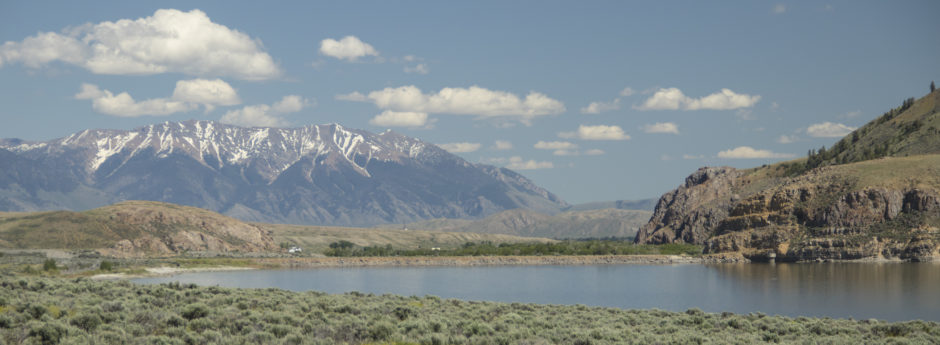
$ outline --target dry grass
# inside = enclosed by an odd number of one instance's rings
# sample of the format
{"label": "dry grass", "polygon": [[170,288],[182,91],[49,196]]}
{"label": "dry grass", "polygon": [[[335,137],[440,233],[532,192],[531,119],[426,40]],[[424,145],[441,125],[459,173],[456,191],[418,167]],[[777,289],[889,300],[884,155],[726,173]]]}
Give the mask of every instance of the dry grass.
{"label": "dry grass", "polygon": [[272,232],[277,244],[286,242],[302,246],[306,251],[323,252],[331,243],[343,240],[349,241],[360,246],[384,246],[389,245],[401,249],[411,249],[437,247],[446,248],[454,248],[469,242],[517,243],[528,242],[554,242],[553,240],[541,238],[522,237],[507,235],[450,232],[415,230],[402,230],[313,226],[273,224],[258,224],[257,225]]}

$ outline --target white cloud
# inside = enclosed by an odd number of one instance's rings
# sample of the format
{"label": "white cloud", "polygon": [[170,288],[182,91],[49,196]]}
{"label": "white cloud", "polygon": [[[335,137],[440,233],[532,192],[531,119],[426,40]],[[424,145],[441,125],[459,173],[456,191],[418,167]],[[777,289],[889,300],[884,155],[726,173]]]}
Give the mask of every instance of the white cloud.
{"label": "white cloud", "polygon": [[775,153],[768,150],[761,150],[746,146],[741,146],[736,148],[719,152],[718,155],[719,158],[736,159],[749,159],[772,158],[790,158],[796,156],[792,154],[782,153]]}
{"label": "white cloud", "polygon": [[506,166],[506,168],[514,170],[527,170],[546,169],[550,169],[554,167],[553,163],[546,161],[524,160],[519,156],[514,156],[509,158],[509,162]]}
{"label": "white cloud", "polygon": [[787,9],[786,5],[782,4],[776,4],[773,8],[773,12],[776,14],[782,14],[786,12],[788,10]]}
{"label": "white cloud", "polygon": [[509,141],[505,140],[495,140],[493,145],[492,148],[494,150],[509,150],[513,148],[513,144]]}
{"label": "white cloud", "polygon": [[337,95],[336,94],[335,99],[339,100],[348,101],[364,102],[368,100],[365,95],[362,94],[356,91],[357,92],[352,92],[348,94],[343,94]]}
{"label": "white cloud", "polygon": [[671,122],[666,122],[664,123],[660,123],[648,124],[643,127],[644,132],[649,133],[662,133],[679,134],[678,128],[676,124]]}
{"label": "white cloud", "polygon": [[312,105],[310,101],[297,95],[286,95],[279,101],[273,104],[272,111],[279,114],[290,113],[298,112],[304,108]]}
{"label": "white cloud", "polygon": [[581,108],[580,111],[583,114],[598,114],[598,113],[620,109],[620,99],[618,98],[611,102],[592,102],[586,107]]}
{"label": "white cloud", "polygon": [[581,153],[577,150],[570,150],[562,149],[560,150],[554,150],[552,154],[556,156],[577,156]]}
{"label": "white cloud", "polygon": [[524,122],[539,116],[563,113],[565,108],[563,103],[538,92],[530,92],[524,99],[508,92],[491,90],[476,86],[472,86],[468,88],[445,88],[436,93],[425,94],[415,86],[404,86],[396,88],[388,88],[370,92],[363,100],[357,92],[337,97],[338,99],[372,101],[378,108],[398,112],[431,113],[467,115],[476,115],[482,117],[515,117]]}
{"label": "white cloud", "polygon": [[809,136],[820,138],[833,138],[842,137],[850,133],[856,129],[856,127],[851,127],[840,123],[824,122],[822,123],[814,124],[809,126],[806,131]]}
{"label": "white cloud", "polygon": [[776,141],[781,144],[787,144],[792,143],[798,140],[798,137],[794,135],[781,135]]}
{"label": "white cloud", "polygon": [[96,85],[88,84],[82,84],[82,90],[74,96],[77,99],[88,99],[92,100],[93,108],[97,112],[109,115],[124,117],[135,117],[147,115],[151,115],[158,116],[193,110],[197,106],[190,103],[163,98],[151,99],[138,102],[125,92],[115,95],[111,91],[99,89]]}
{"label": "white cloud", "polygon": [[171,97],[167,98],[159,98],[137,101],[126,92],[115,94],[108,90],[102,90],[92,84],[82,84],[80,92],[75,95],[75,99],[87,99],[92,100],[93,109],[100,113],[123,117],[153,116],[168,115],[173,113],[190,111],[201,105],[209,112],[219,105],[226,106],[241,104],[241,101],[236,91],[227,83],[219,79],[212,80],[200,79],[178,81]]}
{"label": "white cloud", "polygon": [[338,41],[330,38],[322,40],[319,50],[320,54],[343,60],[354,61],[361,57],[368,56],[378,56],[379,54],[371,45],[362,41],[358,38],[354,36],[347,36]]}
{"label": "white cloud", "polygon": [[756,95],[738,94],[728,89],[722,89],[720,92],[711,94],[697,99],[686,96],[677,88],[662,88],[657,91],[642,104],[633,108],[640,110],[702,110],[706,109],[713,110],[727,110],[751,107],[759,101],[762,96]]}
{"label": "white cloud", "polygon": [[592,102],[587,106],[580,109],[581,114],[598,114],[598,113],[620,109],[620,105],[622,97],[627,97],[632,95],[635,93],[633,89],[628,86],[619,92],[620,97],[616,98],[610,102]]}
{"label": "white cloud", "polygon": [[585,150],[585,154],[591,156],[602,155],[606,152],[600,149],[590,149],[586,151]]}
{"label": "white cloud", "polygon": [[228,76],[240,79],[259,80],[277,78],[282,72],[274,62],[271,56],[264,52],[260,41],[238,31],[213,22],[205,13],[199,10],[184,12],[173,9],[156,10],[153,16],[133,20],[123,19],[113,22],[107,21],[65,30],[61,33],[43,32],[19,42],[7,42],[0,46],[0,61],[7,63],[19,62],[30,68],[38,68],[54,61],[60,61],[82,67],[96,74],[137,75],[147,75],[163,73],[178,73],[200,76]]}
{"label": "white cloud", "polygon": [[287,95],[273,105],[264,104],[247,106],[239,109],[229,111],[221,117],[220,122],[230,124],[248,127],[281,127],[287,125],[287,121],[278,115],[297,112],[313,103],[296,95]]}
{"label": "white cloud", "polygon": [[704,155],[697,155],[683,154],[682,158],[685,159],[690,160],[703,159],[705,158]]}
{"label": "white cloud", "polygon": [[477,151],[481,147],[481,143],[460,142],[456,143],[439,144],[438,146],[447,151],[454,153],[465,153]]}
{"label": "white cloud", "polygon": [[207,112],[212,110],[216,105],[228,106],[241,104],[241,101],[236,91],[227,83],[220,79],[209,80],[203,79],[194,79],[192,80],[181,80],[177,82],[172,97],[174,100],[205,105]]}
{"label": "white cloud", "polygon": [[369,121],[369,123],[376,126],[391,127],[422,127],[428,125],[428,114],[421,112],[399,112],[386,110]]}
{"label": "white cloud", "polygon": [[577,145],[570,142],[562,141],[553,141],[549,142],[543,141],[538,141],[533,147],[537,149],[550,150],[555,150],[572,149],[577,148]]}
{"label": "white cloud", "polygon": [[630,136],[624,133],[621,127],[613,125],[614,126],[600,125],[592,126],[580,125],[578,130],[575,132],[562,132],[557,135],[563,138],[575,138],[583,140],[629,140]]}
{"label": "white cloud", "polygon": [[426,64],[422,63],[412,67],[405,66],[404,68],[404,72],[407,73],[415,73],[425,75],[429,73],[429,69]]}

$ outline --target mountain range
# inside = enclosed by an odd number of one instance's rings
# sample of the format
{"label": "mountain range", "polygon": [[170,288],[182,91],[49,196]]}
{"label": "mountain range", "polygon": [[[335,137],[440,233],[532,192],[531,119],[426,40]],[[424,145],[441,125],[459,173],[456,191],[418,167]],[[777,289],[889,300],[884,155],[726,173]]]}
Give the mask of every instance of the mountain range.
{"label": "mountain range", "polygon": [[206,121],[186,121],[155,124],[131,130],[86,130],[50,141],[0,140],[0,211],[85,210],[125,200],[150,200],[203,208],[246,221],[277,223],[356,226],[395,223],[399,224],[437,218],[482,218],[506,210],[522,208],[545,213],[556,213],[569,206],[565,201],[512,170],[488,165],[471,163],[434,145],[390,131],[377,134],[333,124],[288,128],[247,128]]}

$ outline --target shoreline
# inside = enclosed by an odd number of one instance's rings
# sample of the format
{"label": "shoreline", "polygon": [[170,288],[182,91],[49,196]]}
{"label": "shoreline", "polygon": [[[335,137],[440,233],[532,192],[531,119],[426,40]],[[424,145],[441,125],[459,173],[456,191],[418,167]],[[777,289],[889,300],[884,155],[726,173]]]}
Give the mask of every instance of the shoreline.
{"label": "shoreline", "polygon": [[391,257],[307,257],[285,258],[265,258],[255,259],[258,263],[285,268],[324,268],[347,267],[427,267],[440,266],[445,267],[482,266],[507,266],[568,265],[643,264],[695,264],[718,263],[744,263],[750,261],[740,256],[730,255],[682,256],[678,255],[606,255],[588,256],[439,256]]}
{"label": "shoreline", "polygon": [[168,276],[185,273],[230,271],[264,269],[284,269],[362,267],[463,267],[486,266],[531,266],[554,265],[655,265],[688,264],[735,263],[745,263],[750,261],[742,257],[733,255],[708,255],[695,257],[676,255],[604,255],[586,256],[426,256],[404,257],[292,257],[270,258],[251,258],[252,266],[229,266],[225,265],[187,268],[166,266],[150,267],[142,268],[147,272],[139,273],[107,273],[90,276],[91,280],[113,280]]}

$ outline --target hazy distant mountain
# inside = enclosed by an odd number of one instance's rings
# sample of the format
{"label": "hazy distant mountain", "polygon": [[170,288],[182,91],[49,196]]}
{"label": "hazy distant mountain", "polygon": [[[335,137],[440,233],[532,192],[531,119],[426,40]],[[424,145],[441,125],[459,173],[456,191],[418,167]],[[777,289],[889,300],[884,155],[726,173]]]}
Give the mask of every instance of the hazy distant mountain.
{"label": "hazy distant mountain", "polygon": [[582,211],[595,210],[610,209],[633,210],[653,211],[658,200],[654,198],[649,199],[635,200],[619,200],[615,201],[593,202],[572,205],[564,211]]}
{"label": "hazy distant mountain", "polygon": [[61,209],[82,210],[122,200],[152,200],[205,208],[236,218],[253,221],[332,225],[371,225],[383,223],[403,223],[434,218],[481,218],[507,209],[523,208],[544,212],[555,212],[568,206],[564,201],[511,170],[468,162],[434,145],[389,131],[379,134],[347,128],[334,124],[285,129],[273,128],[246,128],[205,121],[155,124],[131,130],[87,130],[47,142],[31,142],[15,139],[0,139],[0,211],[27,211]]}

